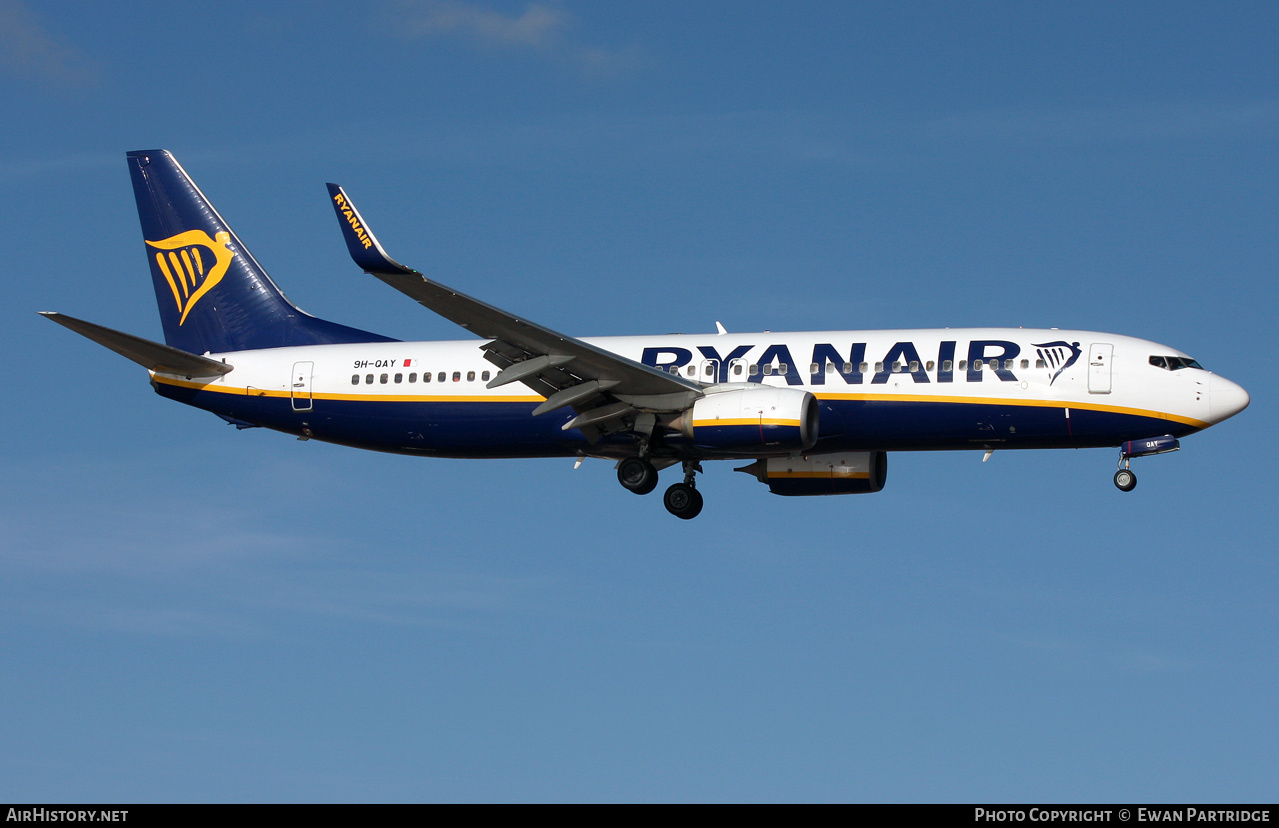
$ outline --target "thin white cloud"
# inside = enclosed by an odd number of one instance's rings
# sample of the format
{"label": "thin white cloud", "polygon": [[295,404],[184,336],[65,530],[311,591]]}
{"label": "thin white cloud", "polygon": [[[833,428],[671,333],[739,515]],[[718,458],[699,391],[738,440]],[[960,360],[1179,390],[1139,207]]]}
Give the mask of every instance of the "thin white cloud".
{"label": "thin white cloud", "polygon": [[1180,104],[1141,104],[1128,106],[1064,109],[992,109],[967,112],[934,120],[926,126],[931,135],[981,141],[1099,143],[1222,138],[1273,133],[1279,126],[1279,100],[1265,99],[1245,102],[1196,102]]}
{"label": "thin white cloud", "polygon": [[[281,486],[286,479],[308,479],[308,494],[319,499],[338,497],[345,485],[312,464],[278,460],[247,468],[234,493],[224,490],[196,491],[190,469],[210,466],[211,454],[201,449],[168,461],[111,462],[77,455],[43,457],[37,462],[9,463],[0,491],[0,621],[167,636],[256,636],[272,634],[295,623],[322,623],[332,619],[385,626],[492,629],[503,616],[563,612],[564,584],[548,576],[440,562],[457,541],[444,534],[412,542],[424,550],[441,550],[437,557],[407,557],[364,538],[344,539],[281,520]],[[173,482],[157,486],[152,478]]]}
{"label": "thin white cloud", "polygon": [[528,5],[523,14],[517,17],[509,17],[498,12],[458,0],[419,0],[410,5],[406,21],[408,34],[426,34],[431,33],[454,34],[501,46],[516,45],[549,48],[560,45],[565,31],[572,21],[571,17],[561,10],[534,3]]}
{"label": "thin white cloud", "polygon": [[569,61],[590,72],[611,72],[635,64],[640,58],[638,47],[632,46],[621,49],[612,49],[580,43],[573,35],[578,20],[562,8],[542,3],[529,3],[520,14],[507,15],[480,4],[461,0],[402,0],[392,18],[399,35],[413,38],[431,36],[460,38],[488,48],[530,50],[549,57]]}
{"label": "thin white cloud", "polygon": [[98,80],[98,68],[77,50],[49,34],[23,0],[0,0],[0,63],[15,73],[38,78],[48,83],[72,87],[90,86]]}

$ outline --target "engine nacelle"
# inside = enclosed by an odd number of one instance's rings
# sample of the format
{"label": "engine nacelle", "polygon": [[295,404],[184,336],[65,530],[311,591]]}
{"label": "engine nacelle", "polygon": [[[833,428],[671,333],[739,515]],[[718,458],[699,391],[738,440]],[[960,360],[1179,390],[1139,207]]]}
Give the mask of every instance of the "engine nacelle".
{"label": "engine nacelle", "polygon": [[814,455],[761,459],[750,465],[736,470],[754,475],[775,494],[787,496],[805,496],[872,493],[880,491],[886,482],[887,456],[885,452],[863,452]]}
{"label": "engine nacelle", "polygon": [[819,427],[819,408],[816,398],[810,392],[762,385],[711,393],[698,399],[691,408],[672,424],[690,438],[698,448],[714,451],[740,453],[749,456],[754,453],[778,454],[802,451],[812,447],[817,442]]}

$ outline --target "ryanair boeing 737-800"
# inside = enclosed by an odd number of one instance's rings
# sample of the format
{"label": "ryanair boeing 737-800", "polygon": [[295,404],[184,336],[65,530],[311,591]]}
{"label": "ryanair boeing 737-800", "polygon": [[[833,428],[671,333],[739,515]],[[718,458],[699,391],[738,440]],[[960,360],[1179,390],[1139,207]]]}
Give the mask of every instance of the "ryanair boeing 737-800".
{"label": "ryanair boeing 737-800", "polygon": [[1177,450],[1181,438],[1233,416],[1249,405],[1248,393],[1176,349],[1132,337],[1084,331],[991,328],[728,334],[581,339],[561,334],[439,284],[389,258],[341,187],[329,184],[330,198],[355,264],[481,340],[406,342],[312,317],[290,303],[169,152],[151,149],[127,154],[166,345],[56,313],[45,316],[147,367],[157,394],[209,411],[240,427],[262,426],[306,438],[395,453],[462,458],[597,457],[616,461],[620,484],[639,495],[653,491],[663,468],[681,465],[683,478],[665,490],[664,506],[680,519],[696,517],[704,503],[694,481],[702,460],[751,460],[742,468],[780,495],[877,493],[885,485],[888,451],[1120,447],[1116,486],[1127,492],[1136,485],[1129,458]]}

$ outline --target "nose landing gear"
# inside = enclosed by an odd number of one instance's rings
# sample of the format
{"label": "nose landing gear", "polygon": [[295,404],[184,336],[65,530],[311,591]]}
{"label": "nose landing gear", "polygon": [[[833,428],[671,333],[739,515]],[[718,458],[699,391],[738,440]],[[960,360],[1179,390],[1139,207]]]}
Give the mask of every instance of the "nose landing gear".
{"label": "nose landing gear", "polygon": [[1121,491],[1128,492],[1135,488],[1137,481],[1135,473],[1130,470],[1129,466],[1131,458],[1166,453],[1179,450],[1179,441],[1171,435],[1163,436],[1125,442],[1120,447],[1119,469],[1114,476],[1114,483]]}

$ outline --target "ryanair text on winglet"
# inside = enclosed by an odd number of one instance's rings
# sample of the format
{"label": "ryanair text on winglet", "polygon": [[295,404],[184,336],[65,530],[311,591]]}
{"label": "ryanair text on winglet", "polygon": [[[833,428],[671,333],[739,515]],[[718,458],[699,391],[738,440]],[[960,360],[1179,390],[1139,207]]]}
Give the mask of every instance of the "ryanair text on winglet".
{"label": "ryanair text on winglet", "polygon": [[334,200],[338,206],[346,220],[365,249],[371,248],[373,243],[352,207],[350,207],[342,193],[339,193],[334,196]]}

